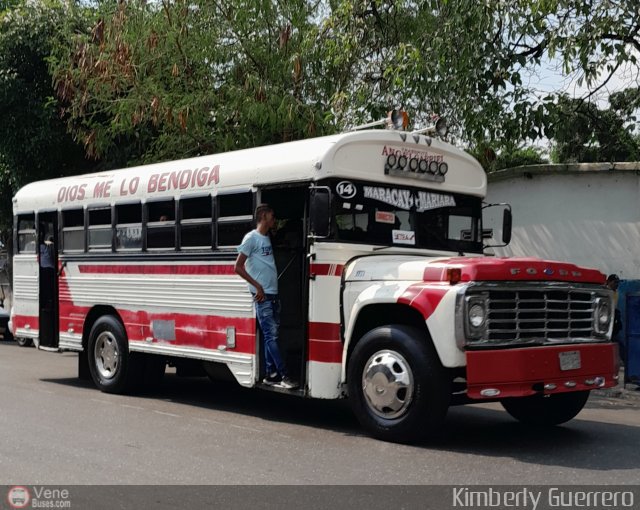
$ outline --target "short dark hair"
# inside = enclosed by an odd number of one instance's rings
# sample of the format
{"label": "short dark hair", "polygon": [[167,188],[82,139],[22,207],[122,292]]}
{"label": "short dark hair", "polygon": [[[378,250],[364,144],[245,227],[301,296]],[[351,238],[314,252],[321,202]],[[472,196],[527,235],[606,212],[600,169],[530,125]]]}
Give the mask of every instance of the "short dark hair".
{"label": "short dark hair", "polygon": [[255,218],[256,222],[258,222],[262,221],[262,220],[266,214],[274,212],[271,206],[265,203],[258,205],[255,211]]}
{"label": "short dark hair", "polygon": [[610,274],[607,278],[606,282],[620,282],[620,279],[617,274]]}

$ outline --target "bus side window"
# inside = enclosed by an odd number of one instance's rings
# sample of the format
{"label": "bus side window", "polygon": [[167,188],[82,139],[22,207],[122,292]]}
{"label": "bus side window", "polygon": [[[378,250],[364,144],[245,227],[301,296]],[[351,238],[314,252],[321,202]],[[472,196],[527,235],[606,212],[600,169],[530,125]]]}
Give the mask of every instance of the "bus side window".
{"label": "bus side window", "polygon": [[111,207],[103,207],[88,210],[88,247],[89,251],[111,251],[112,245],[112,228]]}
{"label": "bus side window", "polygon": [[35,253],[36,249],[36,241],[35,218],[35,214],[29,214],[25,215],[18,215],[18,253]]}
{"label": "bus side window", "polygon": [[180,204],[180,242],[181,248],[193,249],[194,248],[211,248],[212,244],[212,199],[209,195],[204,197],[198,197],[181,199]]}
{"label": "bus side window", "polygon": [[63,237],[62,248],[65,253],[73,252],[84,252],[84,210],[80,208],[76,209],[66,210],[62,211]]}
{"label": "bus side window", "polygon": [[153,250],[162,249],[175,249],[175,199],[150,202],[147,203],[147,249]]}
{"label": "bus side window", "polygon": [[142,203],[133,203],[131,204],[125,204],[117,205],[115,209],[116,217],[116,251],[122,251],[141,250],[142,246]]}
{"label": "bus side window", "polygon": [[253,194],[250,192],[244,192],[217,196],[218,217],[217,222],[217,246],[220,248],[229,248],[238,246],[242,242],[243,236],[253,228]]}

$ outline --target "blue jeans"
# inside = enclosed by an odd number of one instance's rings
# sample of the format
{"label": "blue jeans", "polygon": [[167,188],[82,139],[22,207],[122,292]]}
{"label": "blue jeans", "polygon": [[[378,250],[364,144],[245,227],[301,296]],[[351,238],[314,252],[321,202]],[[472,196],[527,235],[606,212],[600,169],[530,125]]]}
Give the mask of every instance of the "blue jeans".
{"label": "blue jeans", "polygon": [[257,318],[262,333],[266,373],[266,375],[277,373],[283,377],[287,374],[277,343],[280,323],[280,312],[281,306],[277,295],[270,294],[266,294],[264,301],[255,303]]}

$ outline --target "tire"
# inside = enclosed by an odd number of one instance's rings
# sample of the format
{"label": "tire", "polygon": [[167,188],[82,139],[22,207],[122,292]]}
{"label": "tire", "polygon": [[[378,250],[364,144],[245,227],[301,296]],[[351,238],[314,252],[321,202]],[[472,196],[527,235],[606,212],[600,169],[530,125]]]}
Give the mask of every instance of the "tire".
{"label": "tire", "polygon": [[17,344],[21,347],[29,347],[33,345],[33,340],[29,338],[16,337],[15,340]]}
{"label": "tire", "polygon": [[374,437],[391,442],[410,443],[437,434],[441,429],[448,409],[451,396],[451,377],[442,365],[430,340],[423,332],[415,328],[401,325],[390,325],[376,328],[364,335],[355,347],[348,365],[347,378],[349,397],[354,413],[364,428]]}
{"label": "tire", "polygon": [[579,392],[561,393],[553,395],[506,399],[500,402],[505,410],[514,418],[526,425],[539,426],[552,426],[564,423],[574,418],[584,407],[589,397],[589,391],[581,391]]}
{"label": "tire", "polygon": [[99,318],[94,324],[89,335],[88,348],[88,359],[91,376],[96,386],[102,391],[108,393],[128,393],[140,381],[143,372],[137,369],[139,359],[129,353],[128,343],[124,326],[115,316],[106,315]]}

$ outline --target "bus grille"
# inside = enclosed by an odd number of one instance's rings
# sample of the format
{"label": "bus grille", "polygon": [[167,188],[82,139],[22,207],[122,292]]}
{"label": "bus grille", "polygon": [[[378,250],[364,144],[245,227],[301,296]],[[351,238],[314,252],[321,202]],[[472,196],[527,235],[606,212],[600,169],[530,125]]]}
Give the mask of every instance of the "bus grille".
{"label": "bus grille", "polygon": [[565,341],[580,338],[590,338],[594,336],[594,322],[596,294],[591,291],[568,289],[491,289],[482,293],[488,296],[488,319],[484,340],[490,343],[503,343],[507,341]]}

